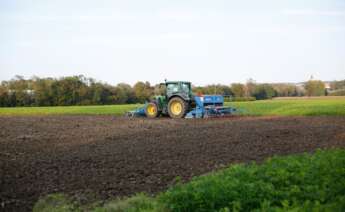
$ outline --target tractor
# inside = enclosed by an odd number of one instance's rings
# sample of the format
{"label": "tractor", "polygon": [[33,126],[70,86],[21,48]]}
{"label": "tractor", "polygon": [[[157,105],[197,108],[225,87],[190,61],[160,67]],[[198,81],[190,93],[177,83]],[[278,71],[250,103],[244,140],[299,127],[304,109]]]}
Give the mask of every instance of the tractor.
{"label": "tractor", "polygon": [[143,116],[150,118],[156,118],[160,116],[168,116],[172,118],[198,118],[217,117],[232,114],[237,110],[229,107],[224,107],[224,100],[223,96],[219,95],[193,95],[192,90],[191,83],[184,81],[165,81],[165,83],[161,83],[160,86],[164,90],[163,95],[154,96],[153,98],[142,107],[136,110],[125,113],[128,117]]}

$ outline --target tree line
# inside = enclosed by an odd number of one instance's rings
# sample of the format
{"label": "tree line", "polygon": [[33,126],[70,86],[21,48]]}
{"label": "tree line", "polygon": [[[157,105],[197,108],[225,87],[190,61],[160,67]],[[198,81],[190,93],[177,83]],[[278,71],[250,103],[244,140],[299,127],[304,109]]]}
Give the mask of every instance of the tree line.
{"label": "tree line", "polygon": [[[57,106],[80,105],[95,105],[120,104],[143,103],[154,95],[162,94],[162,88],[158,85],[152,85],[148,82],[137,82],[132,86],[125,83],[121,83],[114,86],[81,75],[79,76],[73,76],[57,78],[44,78],[34,77],[27,79],[21,76],[16,76],[12,79],[8,81],[2,81],[0,85],[0,107],[33,106]],[[210,94],[220,94],[229,97],[233,100],[269,99],[273,97],[282,96],[326,95],[324,82],[311,80],[301,87],[296,85],[283,83],[277,84],[257,83],[253,80],[248,80],[245,84],[237,83],[229,85],[213,85],[193,87],[193,93]],[[337,81],[333,86],[338,88],[344,86],[345,82]]]}

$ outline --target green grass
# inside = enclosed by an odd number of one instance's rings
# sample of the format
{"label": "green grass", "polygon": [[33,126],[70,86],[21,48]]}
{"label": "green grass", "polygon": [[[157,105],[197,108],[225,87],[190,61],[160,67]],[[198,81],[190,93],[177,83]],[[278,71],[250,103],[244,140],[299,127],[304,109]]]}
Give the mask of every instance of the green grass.
{"label": "green grass", "polygon": [[112,105],[90,106],[65,106],[43,107],[26,107],[0,108],[0,115],[14,116],[17,115],[122,115],[126,112],[140,107],[140,104],[129,104],[125,105]]}
{"label": "green grass", "polygon": [[[91,208],[87,205],[88,211],[102,212],[109,211],[124,211],[128,212],[143,211],[174,211],[178,212],[189,211],[278,211],[345,211],[345,149],[334,150],[319,150],[313,154],[303,154],[271,158],[259,165],[254,163],[250,164],[238,164],[222,170],[202,176],[196,177],[186,184],[178,183],[166,191],[159,194],[155,197],[149,197],[142,193],[126,199],[110,201],[108,203]],[[51,211],[55,208],[62,209],[54,211],[69,211],[64,208],[74,211],[83,211],[85,206],[71,202],[60,196],[49,196],[37,202],[34,208],[34,212]]]}
{"label": "green grass", "polygon": [[[239,114],[244,115],[284,115],[288,116],[293,115],[299,116],[322,115],[345,115],[345,97],[340,97],[338,98],[313,98],[287,99],[254,101],[244,102],[227,102],[226,105],[235,107],[240,110]],[[131,104],[127,105],[116,105],[94,106],[67,106],[45,107],[27,107],[5,108],[0,108],[0,115],[7,115],[11,116],[18,115],[88,115],[122,115],[127,111],[132,110],[141,106],[140,104]]]}
{"label": "green grass", "polygon": [[310,98],[312,99],[301,98],[303,99],[270,100],[266,100],[245,102],[227,102],[226,105],[228,106],[232,106],[239,109],[240,111],[239,113],[243,115],[269,115],[300,116],[325,115],[345,115],[345,98],[335,98],[325,99],[327,98],[320,99],[316,98],[316,99]]}
{"label": "green grass", "polygon": [[62,194],[51,194],[46,196],[46,197],[41,199],[34,205],[33,212],[56,212],[79,211],[79,210],[78,206],[73,203],[69,198]]}

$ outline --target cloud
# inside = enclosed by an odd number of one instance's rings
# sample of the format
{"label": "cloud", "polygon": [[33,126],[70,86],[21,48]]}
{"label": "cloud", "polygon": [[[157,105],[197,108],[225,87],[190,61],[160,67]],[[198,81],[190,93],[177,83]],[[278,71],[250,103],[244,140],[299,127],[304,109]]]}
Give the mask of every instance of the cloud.
{"label": "cloud", "polygon": [[281,13],[285,15],[291,15],[308,16],[345,16],[345,11],[336,10],[330,11],[332,10],[324,10],[306,9],[286,9],[288,10],[283,10]]}

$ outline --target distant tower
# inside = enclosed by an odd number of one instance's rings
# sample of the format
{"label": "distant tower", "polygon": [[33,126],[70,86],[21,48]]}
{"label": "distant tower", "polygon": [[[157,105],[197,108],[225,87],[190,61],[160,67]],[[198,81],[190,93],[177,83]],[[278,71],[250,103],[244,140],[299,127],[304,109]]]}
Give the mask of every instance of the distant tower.
{"label": "distant tower", "polygon": [[310,81],[314,80],[314,76],[312,74],[310,77]]}

